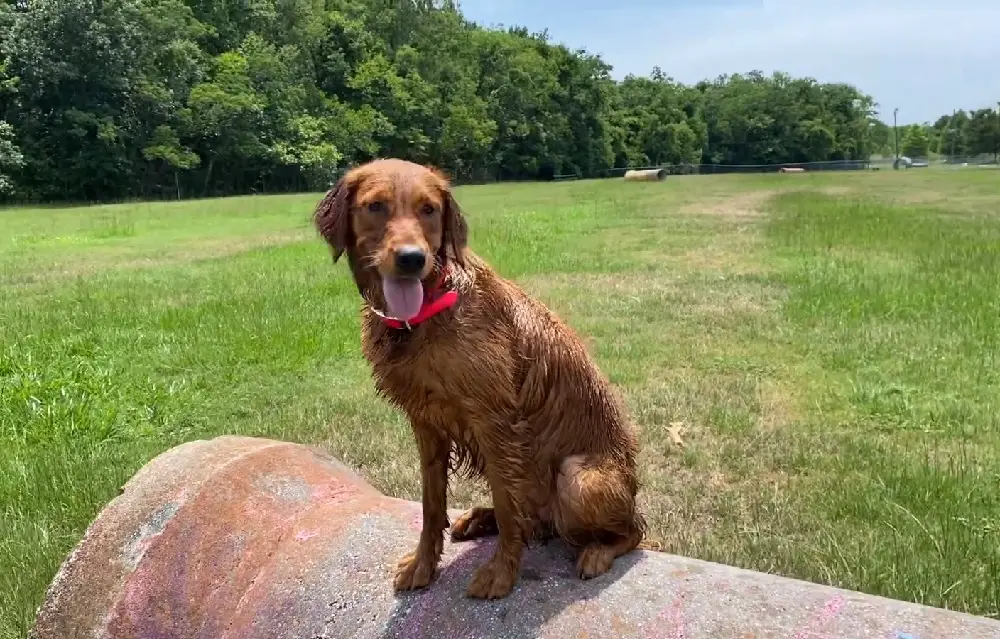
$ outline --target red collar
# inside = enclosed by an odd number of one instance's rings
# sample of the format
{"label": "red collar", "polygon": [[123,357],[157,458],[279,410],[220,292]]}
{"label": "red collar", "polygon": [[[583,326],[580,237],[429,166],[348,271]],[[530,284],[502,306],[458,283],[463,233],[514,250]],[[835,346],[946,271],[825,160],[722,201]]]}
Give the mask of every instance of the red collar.
{"label": "red collar", "polygon": [[411,328],[454,306],[460,297],[455,290],[448,290],[435,297],[434,296],[443,286],[448,274],[448,269],[446,265],[442,270],[438,279],[425,293],[424,300],[418,314],[406,322],[385,316],[379,312],[372,309],[385,325],[395,329]]}

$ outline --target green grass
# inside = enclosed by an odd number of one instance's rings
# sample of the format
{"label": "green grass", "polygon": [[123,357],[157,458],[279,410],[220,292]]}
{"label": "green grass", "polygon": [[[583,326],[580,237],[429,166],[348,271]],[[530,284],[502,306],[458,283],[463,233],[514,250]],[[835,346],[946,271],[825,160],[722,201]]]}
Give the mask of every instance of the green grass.
{"label": "green grass", "polygon": [[[1000,236],[995,177],[975,170],[895,173],[670,178],[664,184],[626,184],[616,181],[461,188],[457,194],[469,217],[473,248],[568,320],[586,339],[604,371],[623,390],[642,433],[643,504],[656,535],[670,551],[985,615],[1000,616],[1000,470],[997,363],[1000,316]],[[23,636],[55,570],[97,512],[144,462],[176,443],[231,432],[320,444],[349,463],[386,493],[415,499],[420,494],[416,456],[405,420],[376,398],[358,348],[358,299],[343,264],[335,266],[308,224],[317,194],[64,209],[12,209],[0,213],[0,639]],[[481,486],[454,485],[453,506],[484,498]],[[666,430],[672,421],[685,423],[684,448],[673,446]]]}
{"label": "green grass", "polygon": [[997,367],[1000,345],[1000,221],[995,217],[810,194],[788,194],[776,199],[767,228],[788,294],[781,315],[792,330],[790,344],[797,356],[817,367],[822,384],[800,396],[810,406],[791,427],[790,443],[810,455],[810,473],[791,497],[815,517],[814,565],[794,568],[816,579],[825,571],[847,587],[995,616],[1000,608],[1000,546],[996,543],[1000,525],[1000,371]]}

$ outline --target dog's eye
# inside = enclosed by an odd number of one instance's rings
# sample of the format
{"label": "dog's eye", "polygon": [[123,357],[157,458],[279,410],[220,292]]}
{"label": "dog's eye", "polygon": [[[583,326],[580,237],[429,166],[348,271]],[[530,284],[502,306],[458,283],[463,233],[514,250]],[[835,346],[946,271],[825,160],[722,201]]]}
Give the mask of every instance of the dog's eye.
{"label": "dog's eye", "polygon": [[425,216],[430,216],[434,214],[437,210],[435,206],[431,204],[425,204],[421,209],[421,214]]}
{"label": "dog's eye", "polygon": [[384,202],[379,201],[375,201],[368,204],[367,208],[370,213],[377,214],[383,214],[386,210],[386,206]]}

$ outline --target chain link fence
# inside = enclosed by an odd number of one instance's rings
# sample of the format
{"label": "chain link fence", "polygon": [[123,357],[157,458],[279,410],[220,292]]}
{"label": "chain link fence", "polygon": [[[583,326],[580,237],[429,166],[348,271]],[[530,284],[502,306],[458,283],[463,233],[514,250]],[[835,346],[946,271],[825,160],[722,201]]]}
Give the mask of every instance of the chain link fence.
{"label": "chain link fence", "polygon": [[[974,156],[940,156],[911,158],[906,156],[894,157],[874,157],[867,160],[840,160],[792,163],[750,164],[661,164],[613,168],[602,172],[594,177],[619,178],[623,177],[626,171],[661,169],[666,170],[669,175],[699,175],[746,174],[788,172],[905,170],[924,168],[945,168],[952,169],[975,168],[1000,168],[1000,164],[994,156],[985,154]],[[553,178],[557,181],[581,179],[579,174],[558,174]]]}

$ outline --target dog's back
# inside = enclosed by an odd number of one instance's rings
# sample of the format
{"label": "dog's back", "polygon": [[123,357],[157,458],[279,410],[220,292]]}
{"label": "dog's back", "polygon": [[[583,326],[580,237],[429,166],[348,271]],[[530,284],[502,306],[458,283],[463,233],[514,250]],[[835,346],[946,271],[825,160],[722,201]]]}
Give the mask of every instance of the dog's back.
{"label": "dog's back", "polygon": [[494,275],[509,304],[509,317],[516,347],[523,365],[523,378],[520,382],[518,404],[521,415],[534,426],[539,451],[557,460],[573,455],[597,453],[619,455],[624,463],[632,464],[636,453],[635,437],[621,401],[588,352],[584,343],[574,331],[538,300],[531,297],[515,284]]}

